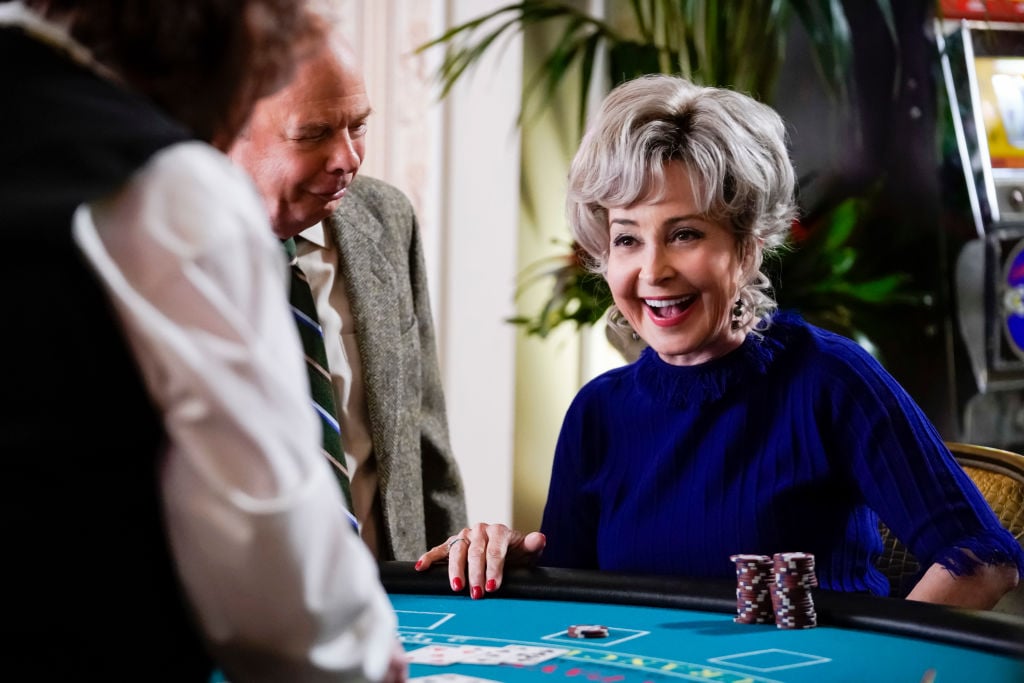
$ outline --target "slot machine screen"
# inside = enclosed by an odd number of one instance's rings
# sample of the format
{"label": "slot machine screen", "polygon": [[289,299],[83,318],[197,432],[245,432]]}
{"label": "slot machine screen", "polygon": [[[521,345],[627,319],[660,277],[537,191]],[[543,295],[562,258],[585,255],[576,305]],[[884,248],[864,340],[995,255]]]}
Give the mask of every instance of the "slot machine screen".
{"label": "slot machine screen", "polygon": [[1003,223],[1024,221],[1024,24],[1006,24],[973,26],[968,33],[968,81],[971,85],[968,98],[970,115],[965,127],[974,129],[968,139],[975,140],[976,153],[975,164],[977,186],[987,231]]}
{"label": "slot machine screen", "polygon": [[988,232],[998,224],[1024,221],[1024,23],[993,23],[962,20],[954,24],[945,24],[941,45],[943,70],[952,109],[953,121],[973,215],[979,236]]}
{"label": "slot machine screen", "polygon": [[[988,147],[990,164],[993,169],[1024,169],[1024,57],[1003,57],[979,56],[975,59],[975,72],[977,76],[981,115]],[[1024,32],[1020,38],[1024,42]]]}

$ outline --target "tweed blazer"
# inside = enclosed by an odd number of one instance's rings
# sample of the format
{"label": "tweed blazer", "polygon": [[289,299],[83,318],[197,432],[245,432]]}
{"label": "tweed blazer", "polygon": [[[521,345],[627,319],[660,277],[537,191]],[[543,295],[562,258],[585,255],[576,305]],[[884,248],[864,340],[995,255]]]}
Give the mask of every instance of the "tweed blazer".
{"label": "tweed blazer", "polygon": [[324,222],[339,247],[339,273],[346,283],[361,361],[383,519],[380,559],[413,560],[468,524],[463,486],[450,444],[445,405],[427,283],[422,243],[413,206],[400,190],[380,180],[359,175],[350,187],[336,212]]}

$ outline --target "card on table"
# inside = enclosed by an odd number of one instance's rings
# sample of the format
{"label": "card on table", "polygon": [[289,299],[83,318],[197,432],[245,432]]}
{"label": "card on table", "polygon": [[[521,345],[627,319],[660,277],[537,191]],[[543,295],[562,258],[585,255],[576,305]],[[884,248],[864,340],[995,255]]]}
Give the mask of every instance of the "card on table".
{"label": "card on table", "polygon": [[443,673],[441,674],[434,674],[423,677],[411,678],[407,683],[501,683],[497,681],[451,673]]}
{"label": "card on table", "polygon": [[504,651],[502,657],[502,663],[508,664],[529,665],[539,664],[559,656],[569,651],[568,649],[551,647],[519,645],[507,645],[500,649]]}
{"label": "card on table", "polygon": [[439,645],[430,645],[407,652],[408,663],[442,666],[460,662],[460,655],[458,648],[449,646]]}
{"label": "card on table", "polygon": [[505,663],[504,658],[507,654],[504,647],[490,646],[463,645],[456,648],[459,654],[459,663],[466,663],[490,665],[495,665]]}
{"label": "card on table", "polygon": [[520,645],[508,645],[500,647],[465,645],[454,646],[440,645],[429,645],[407,652],[408,663],[442,666],[458,663],[490,665],[499,665],[506,664],[524,666],[539,664],[554,658],[569,650],[562,648]]}

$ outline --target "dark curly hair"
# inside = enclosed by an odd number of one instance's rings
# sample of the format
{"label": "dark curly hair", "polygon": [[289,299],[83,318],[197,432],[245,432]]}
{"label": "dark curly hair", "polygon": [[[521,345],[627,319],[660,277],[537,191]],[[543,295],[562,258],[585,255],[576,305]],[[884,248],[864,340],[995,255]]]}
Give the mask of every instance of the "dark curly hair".
{"label": "dark curly hair", "polygon": [[198,138],[225,146],[241,128],[256,100],[278,88],[292,72],[299,50],[317,33],[303,0],[25,0],[27,4],[48,17],[67,22],[72,36],[91,50],[96,60],[118,73],[124,80],[192,129]]}

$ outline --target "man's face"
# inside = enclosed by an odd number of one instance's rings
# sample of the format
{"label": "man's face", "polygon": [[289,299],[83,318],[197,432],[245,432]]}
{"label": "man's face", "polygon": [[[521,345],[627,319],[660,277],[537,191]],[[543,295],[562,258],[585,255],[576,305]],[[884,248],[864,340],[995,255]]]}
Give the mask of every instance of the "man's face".
{"label": "man's face", "polygon": [[250,173],[267,207],[274,233],[282,239],[293,236],[330,215],[340,202],[362,163],[368,119],[371,109],[362,77],[349,50],[324,48],[302,63],[288,87],[258,102],[246,129],[232,147],[229,155]]}

